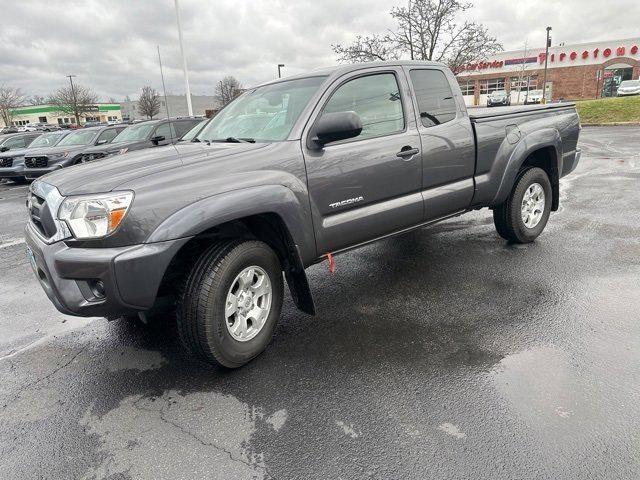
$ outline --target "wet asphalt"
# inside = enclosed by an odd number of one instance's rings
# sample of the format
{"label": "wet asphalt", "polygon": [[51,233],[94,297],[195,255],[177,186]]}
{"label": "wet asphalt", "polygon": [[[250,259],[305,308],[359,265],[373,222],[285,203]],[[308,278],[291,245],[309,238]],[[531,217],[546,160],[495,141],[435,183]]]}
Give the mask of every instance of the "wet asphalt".
{"label": "wet asphalt", "polygon": [[508,245],[496,235],[489,211],[476,212],[339,256],[335,275],[322,264],[307,270],[320,314],[313,318],[297,312],[288,298],[274,340],[264,354],[242,369],[231,371],[213,368],[183,354],[170,320],[149,324],[65,317],[53,309],[30,271],[21,239],[26,187],[0,183],[0,478],[227,479],[263,478],[506,479],[637,479],[640,475],[640,127],[584,128],[580,142],[585,156],[575,172],[561,182],[561,210],[553,214],[544,233],[533,245]]}

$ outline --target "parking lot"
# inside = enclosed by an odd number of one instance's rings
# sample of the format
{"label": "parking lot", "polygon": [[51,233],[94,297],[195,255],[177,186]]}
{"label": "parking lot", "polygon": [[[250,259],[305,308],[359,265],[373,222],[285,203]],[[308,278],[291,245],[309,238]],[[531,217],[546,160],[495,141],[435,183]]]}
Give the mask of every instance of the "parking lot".
{"label": "parking lot", "polygon": [[273,342],[263,355],[239,370],[218,370],[184,355],[169,319],[150,324],[67,317],[56,312],[33,276],[24,252],[25,186],[0,183],[0,332],[0,478],[393,478],[635,479],[640,473],[640,127],[601,127],[582,130],[583,159],[574,174],[561,181],[561,210],[553,214],[543,235],[531,245],[508,245],[497,236],[489,210],[480,211],[338,256],[336,273],[330,274],[324,264],[308,270],[319,313],[315,318],[299,313],[288,298]]}

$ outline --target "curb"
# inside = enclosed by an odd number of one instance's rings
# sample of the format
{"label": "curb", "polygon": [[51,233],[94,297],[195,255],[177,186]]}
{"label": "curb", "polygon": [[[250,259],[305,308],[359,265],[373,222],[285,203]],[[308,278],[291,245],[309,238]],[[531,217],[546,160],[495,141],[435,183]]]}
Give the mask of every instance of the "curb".
{"label": "curb", "polygon": [[640,122],[613,122],[609,123],[582,123],[581,125],[584,127],[597,127],[618,126],[640,126]]}

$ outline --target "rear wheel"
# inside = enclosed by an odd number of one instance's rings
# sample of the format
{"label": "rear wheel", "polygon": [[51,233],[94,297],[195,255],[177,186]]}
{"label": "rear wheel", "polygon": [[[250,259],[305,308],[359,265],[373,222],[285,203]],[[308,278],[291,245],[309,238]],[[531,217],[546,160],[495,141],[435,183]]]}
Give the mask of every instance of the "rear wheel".
{"label": "rear wheel", "polygon": [[181,341],[190,351],[204,360],[230,368],[240,367],[261,353],[271,340],[281,309],[283,297],[283,282],[281,265],[276,254],[262,241],[222,241],[208,249],[197,261],[188,276],[177,309],[177,322]]}
{"label": "rear wheel", "polygon": [[497,231],[504,239],[517,243],[528,243],[534,241],[544,229],[547,223],[551,209],[552,193],[550,181],[545,171],[536,167],[527,169],[521,172],[508,198],[493,210],[494,222]]}

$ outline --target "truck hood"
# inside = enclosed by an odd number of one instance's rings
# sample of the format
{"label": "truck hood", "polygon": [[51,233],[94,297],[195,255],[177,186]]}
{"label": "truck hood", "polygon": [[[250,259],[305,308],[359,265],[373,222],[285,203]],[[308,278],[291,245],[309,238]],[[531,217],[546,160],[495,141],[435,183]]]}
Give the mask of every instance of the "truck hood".
{"label": "truck hood", "polygon": [[32,147],[34,148],[26,147],[28,148],[13,149],[0,153],[0,158],[13,157],[23,156],[31,153],[35,153],[46,150],[50,149],[52,147]]}
{"label": "truck hood", "polygon": [[138,147],[144,146],[148,144],[148,140],[141,140],[135,141],[113,143],[109,143],[101,145],[93,146],[87,149],[85,153],[97,153],[116,152],[124,148],[134,149]]}
{"label": "truck hood", "polygon": [[75,153],[81,151],[87,148],[87,145],[69,145],[67,146],[61,146],[45,147],[26,151],[24,155],[31,155],[29,154],[38,155],[50,155],[67,152],[71,153]]}
{"label": "truck hood", "polygon": [[180,168],[186,163],[191,164],[195,162],[208,162],[265,148],[269,144],[233,144],[225,143],[208,145],[197,143],[190,143],[181,145],[172,145],[141,150],[119,155],[94,162],[82,164],[52,172],[41,180],[56,187],[62,195],[72,195],[98,193],[103,193],[116,189],[119,185],[127,184],[123,189],[130,188],[135,185],[135,180],[168,170]]}

